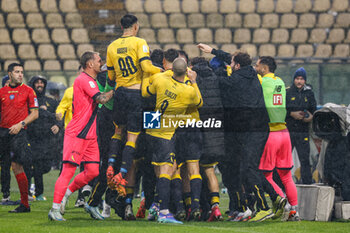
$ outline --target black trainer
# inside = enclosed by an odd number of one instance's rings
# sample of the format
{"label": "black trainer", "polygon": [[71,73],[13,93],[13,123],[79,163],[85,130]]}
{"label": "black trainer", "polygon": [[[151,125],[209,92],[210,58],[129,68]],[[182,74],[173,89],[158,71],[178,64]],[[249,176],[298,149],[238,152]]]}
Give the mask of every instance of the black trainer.
{"label": "black trainer", "polygon": [[25,207],[22,203],[15,209],[8,212],[11,213],[21,213],[30,212],[30,207]]}

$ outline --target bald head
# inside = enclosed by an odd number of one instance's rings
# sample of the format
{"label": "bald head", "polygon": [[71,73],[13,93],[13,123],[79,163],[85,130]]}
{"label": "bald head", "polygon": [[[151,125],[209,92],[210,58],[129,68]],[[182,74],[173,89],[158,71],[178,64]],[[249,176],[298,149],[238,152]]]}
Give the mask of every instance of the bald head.
{"label": "bald head", "polygon": [[173,65],[172,69],[174,73],[174,76],[177,77],[181,77],[185,75],[187,70],[187,65],[186,61],[182,58],[176,58],[173,63]]}

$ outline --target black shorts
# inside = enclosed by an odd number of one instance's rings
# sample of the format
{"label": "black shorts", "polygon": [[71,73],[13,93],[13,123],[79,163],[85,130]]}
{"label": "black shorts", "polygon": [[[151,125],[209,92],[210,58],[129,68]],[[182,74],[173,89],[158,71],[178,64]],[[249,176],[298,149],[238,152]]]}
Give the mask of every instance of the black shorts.
{"label": "black shorts", "polygon": [[181,165],[186,162],[190,162],[199,161],[201,157],[202,153],[202,133],[199,128],[178,128],[176,131],[176,160],[178,165]]}
{"label": "black shorts", "polygon": [[134,159],[134,160],[138,161],[144,159],[146,155],[147,147],[146,135],[144,131],[142,131],[139,135],[137,139],[136,146],[136,153]]}
{"label": "black shorts", "polygon": [[139,133],[142,128],[142,104],[143,102],[140,90],[128,89],[124,87],[119,87],[115,92],[114,98],[113,115],[113,121],[119,126],[126,125],[126,129],[128,132]]}
{"label": "black shorts", "polygon": [[167,164],[171,166],[174,164],[175,156],[175,137],[174,137],[170,140],[165,139],[156,137],[146,134],[146,139],[148,150],[147,148],[148,154],[152,156],[152,164],[158,166]]}
{"label": "black shorts", "polygon": [[27,135],[25,130],[21,130],[17,135],[10,135],[9,133],[9,129],[5,128],[0,128],[0,153],[4,156],[9,156],[11,160],[11,162],[15,162],[22,165],[27,165],[32,163],[32,154],[31,150],[30,145],[27,139]]}

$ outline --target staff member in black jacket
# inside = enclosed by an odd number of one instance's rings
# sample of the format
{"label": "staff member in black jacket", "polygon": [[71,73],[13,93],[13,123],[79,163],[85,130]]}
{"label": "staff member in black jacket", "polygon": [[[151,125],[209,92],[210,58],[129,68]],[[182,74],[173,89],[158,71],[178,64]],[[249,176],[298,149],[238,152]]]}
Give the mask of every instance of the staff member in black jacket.
{"label": "staff member in black jacket", "polygon": [[310,152],[309,138],[308,127],[313,118],[313,114],[316,109],[316,102],[313,91],[311,86],[306,84],[307,77],[305,69],[302,67],[295,72],[293,81],[293,85],[287,89],[286,93],[286,97],[287,117],[286,116],[287,127],[290,133],[292,148],[296,147],[301,165],[301,178],[303,184],[312,184],[312,179],[311,170],[309,158]]}

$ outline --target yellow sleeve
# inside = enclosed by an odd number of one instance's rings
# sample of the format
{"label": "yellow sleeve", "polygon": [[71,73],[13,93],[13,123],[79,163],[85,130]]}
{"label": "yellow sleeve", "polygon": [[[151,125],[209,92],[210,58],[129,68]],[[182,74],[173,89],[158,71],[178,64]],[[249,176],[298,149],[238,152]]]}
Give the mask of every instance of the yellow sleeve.
{"label": "yellow sleeve", "polygon": [[149,96],[147,92],[147,88],[149,87],[150,83],[150,74],[146,73],[144,73],[142,79],[141,88],[141,92],[143,97],[147,97]]}
{"label": "yellow sleeve", "polygon": [[160,68],[157,67],[153,65],[150,59],[149,46],[148,46],[146,41],[142,39],[139,40],[139,41],[137,54],[139,59],[139,62],[143,72],[154,74],[161,72]]}
{"label": "yellow sleeve", "polygon": [[63,116],[66,111],[71,107],[72,103],[72,97],[73,93],[69,87],[65,92],[63,97],[58,106],[56,110],[56,113],[61,113],[62,115]]}
{"label": "yellow sleeve", "polygon": [[200,101],[196,102],[200,104],[197,104],[198,109],[199,108],[203,106],[203,101],[200,90],[199,89],[197,83],[193,83],[195,84],[191,84],[191,85],[195,90],[197,96],[198,96],[199,100]]}
{"label": "yellow sleeve", "polygon": [[113,81],[117,80],[116,79],[115,71],[114,69],[114,65],[112,59],[112,52],[110,48],[110,46],[108,46],[107,52],[107,56],[106,63],[108,71],[108,78]]}
{"label": "yellow sleeve", "polygon": [[[149,85],[145,88],[145,92],[143,93],[142,94],[143,97],[150,97],[151,95],[155,95],[156,93],[156,88],[157,82],[153,81],[152,77],[154,76],[154,75],[150,77],[149,80]],[[152,79],[152,83],[151,81]]]}

